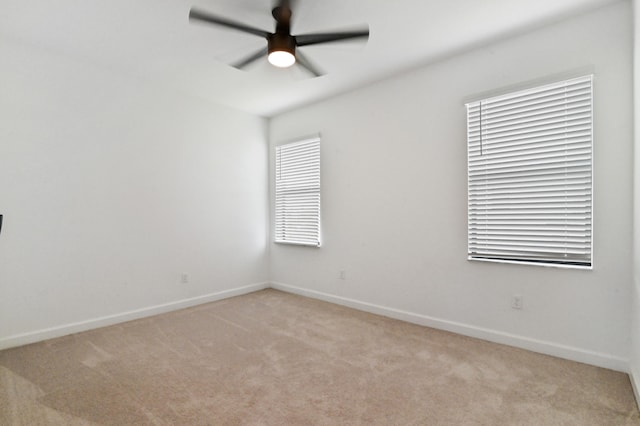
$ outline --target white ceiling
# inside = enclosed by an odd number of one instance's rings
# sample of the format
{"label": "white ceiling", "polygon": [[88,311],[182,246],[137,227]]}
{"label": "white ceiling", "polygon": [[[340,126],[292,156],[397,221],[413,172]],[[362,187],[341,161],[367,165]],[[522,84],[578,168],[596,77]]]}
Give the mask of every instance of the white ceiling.
{"label": "white ceiling", "polygon": [[515,34],[616,1],[608,0],[295,0],[292,33],[324,32],[369,25],[370,37],[367,43],[347,42],[301,48],[327,75],[314,79],[299,68],[275,69],[264,58],[243,72],[226,65],[266,45],[262,38],[197,22],[189,23],[188,14],[191,6],[272,32],[275,24],[271,16],[272,0],[0,0],[0,35],[12,38],[100,65],[226,105],[260,115],[268,116],[354,88],[508,35]]}

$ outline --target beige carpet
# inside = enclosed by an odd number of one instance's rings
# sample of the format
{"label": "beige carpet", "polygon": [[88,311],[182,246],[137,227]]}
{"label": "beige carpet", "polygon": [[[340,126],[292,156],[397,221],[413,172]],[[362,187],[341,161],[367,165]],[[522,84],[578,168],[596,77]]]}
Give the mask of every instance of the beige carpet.
{"label": "beige carpet", "polygon": [[158,316],[0,352],[0,425],[88,424],[299,425],[363,424],[398,425],[639,425],[640,421],[628,377],[624,374],[434,330],[272,290],[264,291]]}

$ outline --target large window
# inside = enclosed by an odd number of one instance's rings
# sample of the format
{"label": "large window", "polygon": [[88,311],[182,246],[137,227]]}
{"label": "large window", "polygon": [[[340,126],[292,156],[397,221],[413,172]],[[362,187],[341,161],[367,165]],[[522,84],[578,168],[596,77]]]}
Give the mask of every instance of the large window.
{"label": "large window", "polygon": [[467,104],[468,145],[468,259],[591,267],[592,262],[592,75],[473,102]]}
{"label": "large window", "polygon": [[275,242],[280,243],[285,243],[316,246],[320,246],[320,138],[312,138],[276,147],[275,187]]}

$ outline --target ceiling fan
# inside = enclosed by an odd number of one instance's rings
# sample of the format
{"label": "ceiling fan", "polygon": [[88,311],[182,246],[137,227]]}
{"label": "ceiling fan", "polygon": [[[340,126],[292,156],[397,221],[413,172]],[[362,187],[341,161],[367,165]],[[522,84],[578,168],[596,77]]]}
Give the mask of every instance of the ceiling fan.
{"label": "ceiling fan", "polygon": [[278,4],[272,10],[272,15],[276,22],[275,32],[272,33],[199,10],[192,8],[189,14],[190,20],[196,20],[233,29],[265,38],[268,46],[251,54],[231,66],[241,69],[266,55],[269,61],[273,66],[285,68],[297,63],[317,77],[324,73],[316,66],[301,52],[296,48],[351,39],[368,39],[369,29],[340,32],[301,34],[303,35],[292,35],[290,30],[292,13],[289,0],[279,0]]}

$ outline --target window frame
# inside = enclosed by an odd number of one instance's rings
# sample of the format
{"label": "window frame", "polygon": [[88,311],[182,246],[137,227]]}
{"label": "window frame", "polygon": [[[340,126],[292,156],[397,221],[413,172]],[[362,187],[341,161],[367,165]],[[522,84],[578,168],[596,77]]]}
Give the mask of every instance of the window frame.
{"label": "window frame", "polygon": [[[276,145],[274,151],[274,232],[273,239],[274,243],[300,246],[321,247],[321,143],[320,134]],[[288,163],[284,169],[283,162]]]}
{"label": "window frame", "polygon": [[[577,77],[517,90],[491,97],[487,97],[466,103],[467,111],[467,186],[468,191],[467,200],[467,238],[467,260],[519,264],[525,264],[554,267],[586,269],[593,269],[593,192],[594,188],[593,169],[594,164],[593,99],[593,73]],[[508,187],[528,186],[538,187],[538,194],[546,195],[553,194],[554,189],[541,191],[540,187],[547,186],[547,182],[541,184],[535,174],[523,174],[519,176],[513,173],[511,178],[501,178],[499,184],[497,179],[491,175],[496,173],[486,171],[492,166],[512,165],[527,156],[523,153],[531,148],[507,148],[512,151],[521,151],[521,154],[516,153],[500,154],[504,157],[513,157],[513,160],[484,160],[485,166],[485,182],[489,182],[485,189],[484,201],[482,201],[483,196],[478,196],[478,185],[482,174],[474,170],[472,175],[472,166],[481,169],[477,165],[483,154],[482,150],[490,151],[492,140],[495,148],[500,145],[495,142],[518,144],[517,139],[525,139],[534,137],[544,123],[547,127],[551,121],[555,124],[562,122],[558,117],[564,117],[564,139],[560,138],[564,143],[546,141],[541,139],[540,146],[546,150],[551,150],[550,147],[564,146],[565,165],[575,165],[580,163],[574,153],[578,151],[571,145],[575,144],[574,139],[578,133],[575,117],[579,116],[576,105],[567,88],[579,87],[576,91],[587,97],[583,109],[588,112],[581,111],[582,116],[588,116],[588,122],[580,127],[580,131],[588,135],[582,137],[588,140],[582,144],[588,144],[588,171],[581,171],[589,176],[583,178],[589,182],[581,186],[580,190],[588,190],[584,196],[586,207],[579,206],[589,212],[585,214],[584,236],[574,229],[579,229],[571,220],[565,219],[579,209],[571,210],[567,207],[577,205],[578,195],[566,195],[575,189],[568,182],[577,179],[573,173],[568,173],[565,166],[564,189],[565,196],[564,201],[565,215],[564,246],[565,252],[575,242],[570,240],[575,236],[576,246],[576,254],[570,255],[569,260],[561,259],[557,249],[551,248],[554,244],[561,244],[559,236],[562,231],[554,229],[554,233],[544,230],[551,235],[543,235],[536,232],[535,225],[524,225],[516,230],[508,228],[515,225],[518,212],[514,195],[523,195],[526,191],[516,189],[514,193],[502,191],[504,195],[496,197],[496,186],[501,185]],[[543,106],[540,110],[545,111],[544,120],[538,120],[538,112],[532,112],[519,114],[517,119],[513,119],[516,129],[510,128],[506,138],[497,139],[495,135],[484,138],[483,132],[504,128],[504,122],[512,118],[494,118],[495,122],[492,127],[491,119],[484,118],[483,105],[497,105],[503,107],[510,103],[516,107],[503,109],[500,113],[511,113],[533,96],[555,92],[564,89],[564,113],[552,113]],[[537,239],[559,239],[540,243],[540,247],[546,248],[546,258],[542,258],[543,248],[540,249],[540,259],[530,254],[525,254],[526,250],[509,255],[499,254],[500,250],[506,253],[518,246],[518,242],[528,242],[526,237],[511,235],[516,233],[528,234],[529,244],[521,246],[530,249],[534,246],[533,242]],[[499,210],[503,217],[499,221],[507,224],[498,226],[498,219],[490,219],[491,215],[486,213],[492,209],[491,203],[498,205],[494,210],[494,214]],[[542,154],[542,159],[557,159],[562,155],[548,154]],[[535,198],[530,196],[521,199],[531,206],[538,207],[531,200]],[[485,231],[481,231],[479,211],[485,212],[483,219]],[[561,175],[560,171],[552,174],[538,169],[539,176],[549,174]],[[561,182],[563,178],[548,178],[550,182]],[[517,137],[508,135],[516,130],[520,132]],[[527,121],[534,122],[535,115],[535,121],[543,124],[523,124]],[[550,215],[560,211],[560,207],[554,207],[554,211]],[[485,248],[481,248],[480,240],[489,241],[484,243]],[[546,226],[550,228],[560,228],[562,225]],[[532,144],[522,140],[521,145]],[[480,147],[480,155],[478,155],[478,142]],[[514,211],[503,213],[510,208]],[[503,242],[509,239],[516,242]],[[499,120],[503,120],[502,124],[497,124]],[[571,162],[568,157],[575,157]],[[501,197],[501,201],[494,200]],[[555,257],[550,254],[556,252]],[[573,233],[569,238],[568,233]],[[513,137],[513,141],[507,138]],[[518,154],[523,158],[517,158]],[[493,200],[487,201],[494,196]],[[498,249],[501,244],[505,245]]]}

